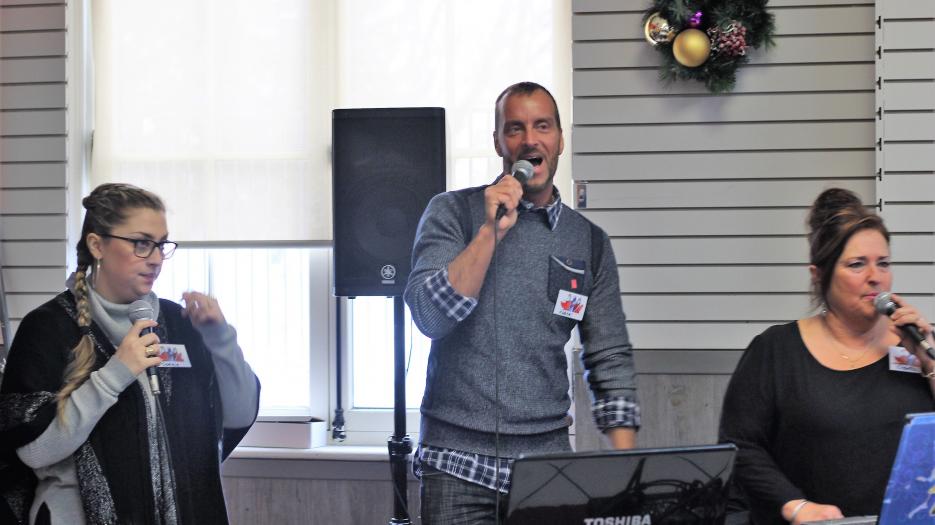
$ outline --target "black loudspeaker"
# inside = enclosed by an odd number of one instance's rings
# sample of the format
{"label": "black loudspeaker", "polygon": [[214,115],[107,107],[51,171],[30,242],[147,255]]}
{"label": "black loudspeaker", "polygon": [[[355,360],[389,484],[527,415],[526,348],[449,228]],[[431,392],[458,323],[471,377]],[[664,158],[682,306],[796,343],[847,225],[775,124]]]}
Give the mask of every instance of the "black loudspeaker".
{"label": "black loudspeaker", "polygon": [[443,108],[383,108],[379,109],[339,109],[333,111],[333,196],[334,296],[402,296],[411,268],[411,253],[418,222],[430,198],[446,189],[446,166],[445,114]]}

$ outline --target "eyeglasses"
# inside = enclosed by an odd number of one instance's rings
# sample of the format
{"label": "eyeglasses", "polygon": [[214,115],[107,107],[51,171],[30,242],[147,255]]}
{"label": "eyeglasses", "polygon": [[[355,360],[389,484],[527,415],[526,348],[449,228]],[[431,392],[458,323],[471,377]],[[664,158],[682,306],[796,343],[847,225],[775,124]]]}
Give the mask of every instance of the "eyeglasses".
{"label": "eyeglasses", "polygon": [[137,239],[108,234],[101,234],[102,237],[114,238],[119,239],[133,243],[134,251],[134,255],[141,258],[146,258],[150,257],[157,247],[163,259],[167,259],[171,257],[178,245],[174,242],[166,240],[158,242],[146,239]]}

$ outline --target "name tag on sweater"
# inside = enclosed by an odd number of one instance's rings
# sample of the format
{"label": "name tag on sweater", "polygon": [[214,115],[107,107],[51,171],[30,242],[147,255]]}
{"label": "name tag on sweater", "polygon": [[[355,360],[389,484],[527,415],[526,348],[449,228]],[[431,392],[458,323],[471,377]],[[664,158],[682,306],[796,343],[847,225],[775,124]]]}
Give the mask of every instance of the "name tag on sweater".
{"label": "name tag on sweater", "polygon": [[553,313],[565,317],[580,321],[582,319],[585,312],[588,297],[583,295],[560,289]]}
{"label": "name tag on sweater", "polygon": [[174,368],[192,368],[185,346],[181,344],[160,344],[160,351],[159,356],[162,361],[157,367]]}
{"label": "name tag on sweater", "polygon": [[894,371],[905,372],[917,374],[921,373],[921,364],[919,359],[905,348],[898,346],[891,346],[889,349],[889,370]]}

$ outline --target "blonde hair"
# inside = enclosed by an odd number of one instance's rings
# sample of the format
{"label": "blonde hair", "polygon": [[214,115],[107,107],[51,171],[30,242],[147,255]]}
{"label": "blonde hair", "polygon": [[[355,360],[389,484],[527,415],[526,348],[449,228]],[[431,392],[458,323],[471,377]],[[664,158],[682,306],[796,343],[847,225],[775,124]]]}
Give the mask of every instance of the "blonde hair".
{"label": "blonde hair", "polygon": [[58,416],[63,422],[65,402],[70,395],[87,380],[95,363],[96,357],[93,342],[90,335],[92,317],[89,299],[87,274],[94,260],[87,243],[87,236],[92,233],[100,235],[108,234],[116,227],[124,223],[130,210],[139,208],[165,211],[164,204],[158,196],[146,190],[128,184],[109,183],[98,186],[81,202],[86,211],[80,238],[76,247],[78,263],[75,276],[74,291],[77,308],[77,322],[82,334],[78,343],[72,350],[72,357],[64,372],[64,384],[57,394]]}

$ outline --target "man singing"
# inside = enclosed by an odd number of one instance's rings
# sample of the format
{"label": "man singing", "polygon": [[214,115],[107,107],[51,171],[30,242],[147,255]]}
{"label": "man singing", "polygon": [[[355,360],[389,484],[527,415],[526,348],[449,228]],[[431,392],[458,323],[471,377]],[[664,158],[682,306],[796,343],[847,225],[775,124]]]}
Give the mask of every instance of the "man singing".
{"label": "man singing", "polygon": [[[432,341],[422,412],[421,442],[414,459],[414,471],[421,479],[422,520],[425,524],[494,523],[498,506],[503,519],[513,460],[523,454],[570,451],[568,427],[571,423],[567,362],[564,347],[577,324],[584,344],[583,362],[593,395],[592,414],[615,448],[633,448],[640,420],[631,349],[621,305],[616,263],[607,234],[563,203],[553,181],[564,145],[558,108],[552,95],[541,85],[525,81],[509,87],[496,99],[494,145],[503,162],[503,172],[491,185],[441,194],[432,199],[420,221],[413,252],[413,267],[404,296],[417,325]],[[532,164],[533,174],[523,184],[509,173],[519,159]]]}

